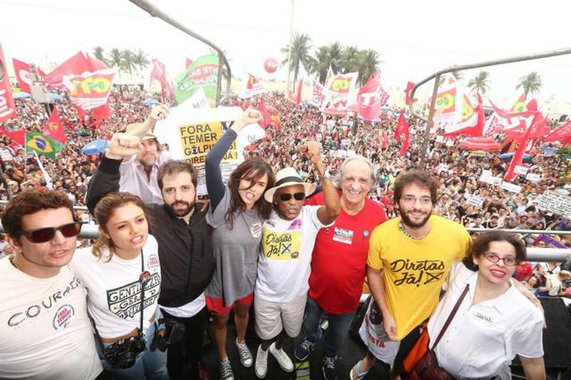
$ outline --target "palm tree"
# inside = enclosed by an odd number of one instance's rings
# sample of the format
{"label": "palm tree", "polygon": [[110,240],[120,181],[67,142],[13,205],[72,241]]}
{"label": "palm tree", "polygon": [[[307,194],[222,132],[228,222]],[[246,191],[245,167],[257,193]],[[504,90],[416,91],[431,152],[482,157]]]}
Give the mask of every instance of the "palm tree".
{"label": "palm tree", "polygon": [[328,61],[329,59],[329,65],[333,71],[333,72],[338,73],[340,72],[342,68],[341,65],[343,61],[343,50],[341,45],[338,41],[328,46],[329,54]]}
{"label": "palm tree", "polygon": [[122,68],[123,54],[123,52],[116,48],[112,48],[109,54],[109,57],[106,62],[109,66],[116,67],[120,69]]}
{"label": "palm tree", "polygon": [[132,51],[127,49],[122,51],[122,58],[121,65],[120,67],[125,71],[129,72],[129,73],[132,78],[132,72],[136,67],[135,59],[135,55]]}
{"label": "palm tree", "polygon": [[355,72],[359,71],[360,56],[360,52],[358,48],[354,46],[348,46],[343,49],[342,54],[342,61],[340,64],[342,68],[343,73],[348,73]]}
{"label": "palm tree", "polygon": [[[308,73],[312,64],[311,56],[309,52],[311,39],[308,35],[295,33],[293,39],[291,50],[290,72],[292,70],[294,74],[293,83],[293,87],[292,89],[294,92],[301,65]],[[289,44],[280,50],[287,56],[289,49]],[[287,58],[281,63],[283,64],[287,64]]]}
{"label": "palm tree", "polygon": [[516,89],[522,88],[526,97],[530,94],[534,94],[539,92],[542,85],[542,80],[540,75],[536,72],[533,72],[525,76],[519,77],[519,83],[516,87]]}
{"label": "palm tree", "polygon": [[317,73],[318,80],[321,84],[325,84],[327,77],[329,66],[329,49],[326,45],[318,47],[314,57],[312,57],[312,62],[310,70],[310,73]]}
{"label": "palm tree", "polygon": [[100,46],[95,46],[97,47],[93,48],[93,53],[94,57],[103,62],[105,62],[104,52],[104,48]]}
{"label": "palm tree", "polygon": [[150,64],[150,62],[146,53],[140,49],[138,49],[134,54],[134,63],[139,69],[140,72]]}
{"label": "palm tree", "polygon": [[490,82],[489,72],[485,71],[480,71],[474,78],[469,81],[467,85],[471,90],[472,93],[476,95],[481,94],[486,94],[489,89],[489,80]]}
{"label": "palm tree", "polygon": [[371,75],[379,70],[378,66],[380,65],[379,53],[374,50],[370,49],[368,50],[364,50],[359,52],[358,77],[358,84],[363,85],[366,81]]}

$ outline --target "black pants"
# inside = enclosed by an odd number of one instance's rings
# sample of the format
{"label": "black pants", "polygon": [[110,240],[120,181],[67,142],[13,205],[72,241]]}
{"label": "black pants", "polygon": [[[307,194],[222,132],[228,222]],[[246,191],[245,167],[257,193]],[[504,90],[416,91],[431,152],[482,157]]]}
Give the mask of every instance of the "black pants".
{"label": "black pants", "polygon": [[[169,346],[167,353],[167,365],[169,376],[175,379],[188,377],[184,376],[187,371],[189,371],[189,367],[195,369],[202,358],[202,348],[208,313],[205,306],[201,311],[192,317],[188,318],[176,317],[163,310],[162,312],[165,319],[172,319],[185,325],[185,330],[184,339],[173,345]],[[196,371],[191,371],[190,378],[194,378],[192,373]]]}

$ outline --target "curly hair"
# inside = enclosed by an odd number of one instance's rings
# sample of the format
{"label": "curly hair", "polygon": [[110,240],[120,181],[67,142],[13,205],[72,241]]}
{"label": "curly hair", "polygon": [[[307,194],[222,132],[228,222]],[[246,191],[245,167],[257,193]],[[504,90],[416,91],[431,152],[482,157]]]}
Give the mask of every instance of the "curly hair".
{"label": "curly hair", "polygon": [[480,234],[474,239],[471,250],[471,254],[463,259],[464,264],[470,269],[477,270],[477,266],[473,262],[472,258],[477,258],[489,250],[490,243],[495,242],[506,242],[514,247],[516,254],[516,261],[519,263],[525,260],[527,256],[526,247],[523,241],[515,235],[507,232],[499,231],[492,231]]}
{"label": "curly hair", "polygon": [[438,184],[435,180],[429,173],[417,170],[413,170],[402,174],[396,179],[394,190],[394,202],[397,206],[405,187],[413,183],[426,188],[430,190],[432,205],[436,205],[437,199]]}

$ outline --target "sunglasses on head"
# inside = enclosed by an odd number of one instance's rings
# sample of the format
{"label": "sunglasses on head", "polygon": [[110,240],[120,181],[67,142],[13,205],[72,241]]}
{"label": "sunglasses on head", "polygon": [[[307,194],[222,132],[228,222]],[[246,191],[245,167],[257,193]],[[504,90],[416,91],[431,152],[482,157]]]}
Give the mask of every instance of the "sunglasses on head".
{"label": "sunglasses on head", "polygon": [[290,194],[292,193],[280,193],[278,196],[279,200],[285,202],[289,201],[292,197],[297,201],[300,201],[305,199],[305,193],[301,192],[297,192],[299,193]]}
{"label": "sunglasses on head", "polygon": [[82,224],[78,222],[75,222],[67,224],[61,225],[57,227],[49,227],[32,230],[24,230],[20,233],[25,236],[33,243],[42,243],[47,242],[53,239],[57,231],[60,231],[64,237],[68,238],[76,236],[80,233]]}

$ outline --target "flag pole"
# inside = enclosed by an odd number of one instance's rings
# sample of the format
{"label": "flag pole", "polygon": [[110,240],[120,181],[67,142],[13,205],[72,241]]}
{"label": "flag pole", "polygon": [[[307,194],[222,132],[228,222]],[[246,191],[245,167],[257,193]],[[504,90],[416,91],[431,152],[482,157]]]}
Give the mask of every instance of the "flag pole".
{"label": "flag pole", "polygon": [[291,57],[293,28],[293,24],[294,4],[294,0],[291,0],[290,19],[289,41],[288,46],[288,50],[287,71],[286,94],[287,96],[289,89],[291,73]]}

